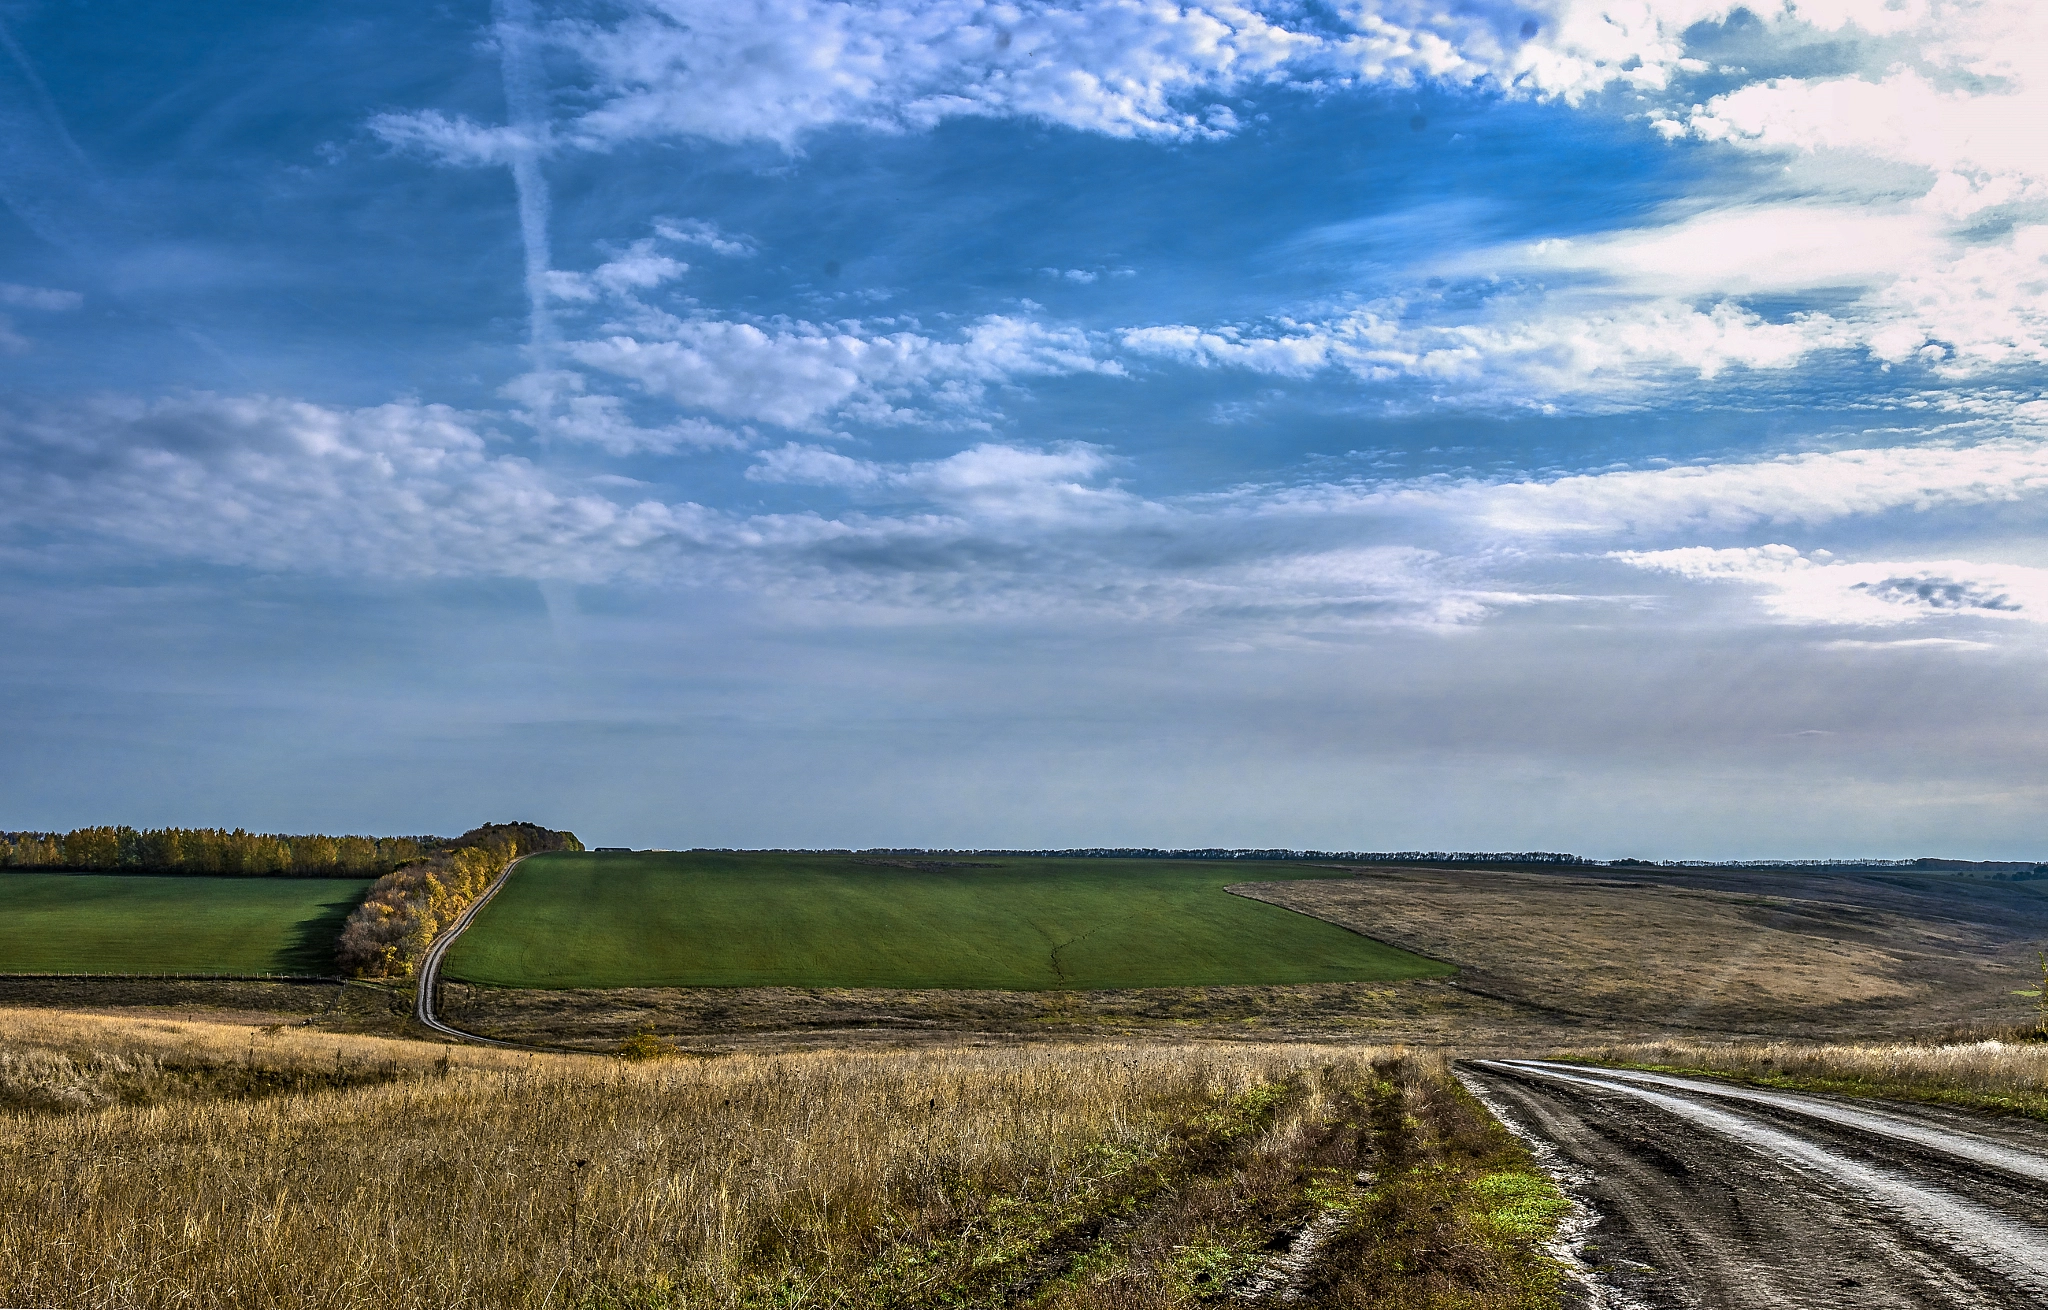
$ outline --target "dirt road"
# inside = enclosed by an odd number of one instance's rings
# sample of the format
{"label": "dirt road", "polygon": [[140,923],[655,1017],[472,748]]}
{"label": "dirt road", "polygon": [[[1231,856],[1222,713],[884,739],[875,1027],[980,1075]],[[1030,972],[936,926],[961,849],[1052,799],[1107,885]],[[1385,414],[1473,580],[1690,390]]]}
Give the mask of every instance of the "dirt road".
{"label": "dirt road", "polygon": [[1700,1080],[1528,1061],[1477,1061],[1463,1068],[1466,1081],[1503,1119],[1549,1149],[1592,1215],[1578,1248],[1599,1293],[1614,1307],[1834,1308],[2033,1307],[2048,1304],[2048,1129],[2031,1123],[1918,1107],[1741,1088]]}
{"label": "dirt road", "polygon": [[525,857],[521,856],[510,861],[504,869],[430,946],[419,968],[417,976],[415,1016],[419,1023],[443,1035],[474,1043],[517,1049],[520,1044],[479,1036],[451,1026],[437,1017],[435,1004],[438,975],[446,953],[479,912],[502,887]]}

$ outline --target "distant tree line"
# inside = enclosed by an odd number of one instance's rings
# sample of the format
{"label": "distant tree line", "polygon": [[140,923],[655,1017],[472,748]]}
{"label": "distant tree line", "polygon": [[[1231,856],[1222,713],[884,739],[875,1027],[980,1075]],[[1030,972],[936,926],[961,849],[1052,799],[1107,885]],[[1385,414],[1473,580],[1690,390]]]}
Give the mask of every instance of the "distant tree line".
{"label": "distant tree line", "polygon": [[344,971],[359,977],[395,979],[411,976],[430,945],[516,857],[543,852],[585,849],[573,833],[551,830],[529,823],[486,824],[379,878],[347,920],[337,950],[337,962]]}
{"label": "distant tree line", "polygon": [[[1300,850],[1277,848],[1067,848],[1063,849],[821,848],[788,851],[793,854],[885,857],[954,858],[966,857],[1136,859],[1406,864],[1428,863],[1535,865],[1629,868],[1724,868],[1747,869],[1815,868],[1844,872],[1922,871],[1971,873],[2009,880],[2048,878],[2048,863],[1946,860],[1934,858],[1850,860],[1686,860],[1600,859],[1559,852],[1477,852],[1421,851],[1381,852]],[[743,848],[696,848],[692,853],[747,853]]]}
{"label": "distant tree line", "polygon": [[1618,859],[1607,862],[1614,867],[1704,869],[1817,869],[1835,872],[1942,872],[1971,874],[1996,880],[2031,880],[2048,876],[2048,864],[2025,861],[1973,861],[1921,857],[1906,859],[1812,859],[1790,860],[1666,860]]}
{"label": "distant tree line", "polygon": [[29,832],[0,833],[0,867],[65,871],[118,872],[246,876],[377,877],[449,844],[440,838],[262,834],[241,830],[168,828],[141,830],[126,826],[99,826],[75,829],[67,833]]}
{"label": "distant tree line", "polygon": [[[1455,852],[1433,851],[1380,852],[1298,850],[1277,848],[1080,848],[1025,850],[1018,849],[834,848],[790,852],[804,854],[909,857],[965,857],[1138,859],[1376,863],[1408,863],[1431,862],[1583,865],[1596,867],[1605,861],[1558,852]],[[701,853],[740,853],[737,848],[696,848]]]}

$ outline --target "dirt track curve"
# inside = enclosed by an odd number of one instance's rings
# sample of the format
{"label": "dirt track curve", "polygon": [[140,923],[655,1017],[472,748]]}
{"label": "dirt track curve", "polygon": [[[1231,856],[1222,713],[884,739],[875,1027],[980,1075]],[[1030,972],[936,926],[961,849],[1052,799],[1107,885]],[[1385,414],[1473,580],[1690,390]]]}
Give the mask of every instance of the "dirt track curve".
{"label": "dirt track curve", "polygon": [[1621,1310],[1676,1308],[2004,1308],[2048,1305],[2048,1128],[2027,1122],[1913,1106],[1752,1089],[1687,1078],[1518,1060],[1472,1062],[1461,1069],[1467,1083],[1509,1123],[1552,1150],[1571,1188],[1592,1213],[1578,1255],[1592,1275],[1596,1300]]}
{"label": "dirt track curve", "polygon": [[435,997],[440,969],[446,953],[479,912],[499,891],[525,857],[521,856],[510,861],[504,869],[430,946],[420,966],[417,977],[415,1016],[420,1023],[438,1033],[464,1041],[514,1049],[528,1049],[521,1044],[484,1037],[455,1028],[438,1018],[435,1012]]}

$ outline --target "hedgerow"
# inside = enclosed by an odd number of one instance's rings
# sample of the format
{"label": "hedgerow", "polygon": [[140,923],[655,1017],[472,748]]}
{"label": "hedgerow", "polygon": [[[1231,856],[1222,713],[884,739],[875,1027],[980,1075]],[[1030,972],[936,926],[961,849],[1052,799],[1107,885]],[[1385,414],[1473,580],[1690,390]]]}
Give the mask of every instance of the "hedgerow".
{"label": "hedgerow", "polygon": [[379,878],[346,923],[336,953],[341,969],[358,977],[398,979],[410,976],[433,941],[519,856],[547,851],[584,849],[573,834],[545,829],[531,824],[494,824],[475,829],[430,855],[400,867]]}

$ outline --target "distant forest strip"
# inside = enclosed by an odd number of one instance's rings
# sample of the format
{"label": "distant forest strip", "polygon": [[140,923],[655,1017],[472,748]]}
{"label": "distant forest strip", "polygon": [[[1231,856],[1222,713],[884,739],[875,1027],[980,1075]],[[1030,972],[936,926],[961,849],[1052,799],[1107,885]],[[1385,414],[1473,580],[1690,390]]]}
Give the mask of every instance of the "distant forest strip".
{"label": "distant forest strip", "polygon": [[530,823],[486,824],[379,878],[346,923],[337,950],[337,964],[356,977],[395,979],[411,976],[430,945],[516,857],[550,851],[582,851],[584,847],[573,833],[550,830]]}
{"label": "distant forest strip", "polygon": [[[1881,859],[1693,860],[1601,859],[1560,852],[1330,851],[1271,848],[1068,848],[1062,849],[832,848],[790,850],[790,854],[883,857],[970,857],[1192,860],[1406,864],[1481,864],[1582,866],[1591,868],[1746,869],[1814,868],[1853,872],[1917,871],[2010,874],[2020,878],[2048,875],[2048,862],[2018,861],[1973,861],[1935,858]],[[747,848],[693,848],[686,853],[744,854]]]}
{"label": "distant forest strip", "polygon": [[[795,850],[792,854],[910,857],[973,857],[1183,860],[1221,860],[1369,863],[1489,863],[1603,866],[1610,862],[1566,853],[1550,852],[1447,852],[1439,851],[1375,852],[1298,850],[1273,848],[1083,848],[1045,849],[832,848]],[[690,853],[749,853],[741,848],[694,848]]]}
{"label": "distant forest strip", "polygon": [[434,836],[385,837],[264,834],[241,830],[168,828],[141,830],[125,826],[96,826],[63,833],[29,832],[0,833],[0,867],[49,871],[119,872],[238,876],[377,877],[450,844]]}

